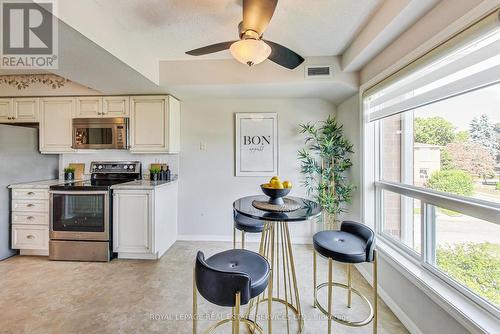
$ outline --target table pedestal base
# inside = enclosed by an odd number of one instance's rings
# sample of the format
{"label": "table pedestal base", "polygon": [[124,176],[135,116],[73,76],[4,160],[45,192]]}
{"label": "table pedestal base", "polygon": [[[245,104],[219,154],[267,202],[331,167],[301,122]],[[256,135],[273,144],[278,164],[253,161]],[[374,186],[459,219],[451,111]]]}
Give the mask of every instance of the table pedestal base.
{"label": "table pedestal base", "polygon": [[[267,222],[262,234],[259,253],[268,259],[271,267],[271,271],[267,290],[253,301],[250,302],[247,312],[247,318],[252,319],[256,323],[260,320],[259,313],[259,307],[267,307],[267,329],[266,333],[272,334],[274,317],[273,310],[273,304],[279,303],[285,307],[286,332],[291,333],[291,319],[297,323],[296,329],[292,332],[299,333],[303,333],[304,325],[304,321],[301,308],[291,241],[287,222]],[[252,326],[247,326],[252,333],[254,332]]]}

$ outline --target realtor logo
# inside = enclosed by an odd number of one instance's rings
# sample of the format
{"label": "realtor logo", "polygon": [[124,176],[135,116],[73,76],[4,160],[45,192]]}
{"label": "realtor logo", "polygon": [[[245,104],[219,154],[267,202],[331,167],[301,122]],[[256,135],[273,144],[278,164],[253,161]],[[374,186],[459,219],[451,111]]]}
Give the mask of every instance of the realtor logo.
{"label": "realtor logo", "polygon": [[29,1],[9,0],[0,0],[2,26],[1,43],[1,57],[0,68],[13,69],[57,69],[57,19],[53,16],[54,10],[54,5],[53,1],[33,2]]}

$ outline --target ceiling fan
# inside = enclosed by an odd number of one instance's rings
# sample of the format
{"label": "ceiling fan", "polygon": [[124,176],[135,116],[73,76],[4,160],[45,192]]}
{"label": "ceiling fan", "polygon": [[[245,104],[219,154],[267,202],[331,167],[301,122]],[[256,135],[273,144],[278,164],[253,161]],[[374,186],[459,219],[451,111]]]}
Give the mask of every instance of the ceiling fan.
{"label": "ceiling fan", "polygon": [[263,34],[269,23],[275,10],[278,0],[243,0],[243,21],[238,25],[240,40],[236,40],[218,43],[196,49],[186,52],[186,54],[194,56],[199,56],[213,53],[229,49],[234,58],[240,62],[249,66],[262,63],[266,58],[280,65],[289,69],[293,69],[300,65],[305,59],[293,51],[281,45],[271,41],[262,39]]}

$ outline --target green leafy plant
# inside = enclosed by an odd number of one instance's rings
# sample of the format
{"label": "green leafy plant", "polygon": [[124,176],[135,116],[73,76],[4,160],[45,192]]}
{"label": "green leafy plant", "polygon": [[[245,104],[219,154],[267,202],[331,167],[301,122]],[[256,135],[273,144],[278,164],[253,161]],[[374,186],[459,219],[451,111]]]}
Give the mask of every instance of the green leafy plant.
{"label": "green leafy plant", "polygon": [[153,174],[159,174],[160,172],[160,168],[156,167],[154,167],[150,169],[150,173]]}
{"label": "green leafy plant", "polygon": [[432,175],[428,182],[428,186],[433,189],[444,192],[465,196],[469,196],[473,194],[473,180],[472,176],[468,173],[464,171],[460,170],[444,170],[442,171],[438,171],[432,174]]}
{"label": "green leafy plant", "polygon": [[68,168],[64,168],[64,173],[73,173],[75,172],[75,168],[73,167],[66,167]]}
{"label": "green leafy plant", "polygon": [[455,129],[454,125],[450,122],[441,117],[431,117],[427,118],[416,118],[414,124],[415,142],[420,143],[438,145],[442,146],[446,145],[451,142],[455,139]]}
{"label": "green leafy plant", "polygon": [[498,306],[500,305],[500,266],[498,265],[500,258],[500,253],[494,244],[486,243],[461,243],[461,244],[441,246],[437,250],[437,254],[436,258],[438,267],[455,280],[463,284],[471,290]]}
{"label": "green leafy plant", "polygon": [[304,176],[303,184],[305,187],[309,196],[313,197],[324,209],[328,213],[335,217],[335,215],[346,211],[345,203],[350,203],[355,186],[349,183],[346,179],[345,172],[353,165],[349,157],[353,152],[352,145],[347,139],[343,137],[343,126],[338,124],[335,118],[329,116],[327,120],[318,124],[300,124],[300,133],[306,134],[305,147],[298,152],[298,157],[301,167],[301,172]]}

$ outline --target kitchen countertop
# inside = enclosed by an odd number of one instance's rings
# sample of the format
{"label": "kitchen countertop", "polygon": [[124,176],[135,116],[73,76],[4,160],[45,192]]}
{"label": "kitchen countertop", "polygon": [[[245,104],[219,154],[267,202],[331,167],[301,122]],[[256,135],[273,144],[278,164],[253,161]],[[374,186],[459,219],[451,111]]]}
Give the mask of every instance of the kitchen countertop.
{"label": "kitchen countertop", "polygon": [[[63,179],[52,179],[50,180],[34,181],[30,182],[26,182],[14,184],[9,185],[8,188],[25,189],[49,189],[50,186],[54,185],[63,184],[71,181],[66,181]],[[74,182],[76,181],[72,181],[70,182]]]}
{"label": "kitchen countertop", "polygon": [[116,190],[136,190],[153,189],[161,187],[177,182],[178,179],[177,176],[173,176],[171,180],[167,181],[160,181],[144,180],[146,179],[141,180],[137,180],[129,182],[118,184],[112,186],[111,189]]}

